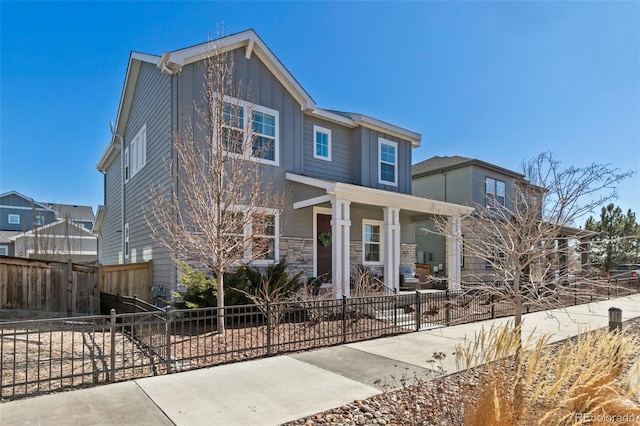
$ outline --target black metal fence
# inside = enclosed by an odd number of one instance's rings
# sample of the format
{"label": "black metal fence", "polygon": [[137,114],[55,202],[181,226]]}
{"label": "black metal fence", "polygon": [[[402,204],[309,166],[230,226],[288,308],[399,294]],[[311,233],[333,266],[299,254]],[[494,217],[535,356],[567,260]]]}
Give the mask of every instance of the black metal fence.
{"label": "black metal fence", "polygon": [[[0,322],[0,396],[3,401],[32,395],[150,376],[291,352],[406,333],[422,329],[459,324],[512,315],[513,306],[492,296],[482,296],[469,291],[418,293],[401,294],[233,306],[224,308],[225,333],[219,333],[217,327],[219,309],[159,310],[132,298],[117,299],[125,312],[117,314],[115,309],[108,315],[39,320]],[[610,283],[609,296],[640,292],[640,281],[636,279]],[[568,305],[581,302],[577,297],[563,302]]]}

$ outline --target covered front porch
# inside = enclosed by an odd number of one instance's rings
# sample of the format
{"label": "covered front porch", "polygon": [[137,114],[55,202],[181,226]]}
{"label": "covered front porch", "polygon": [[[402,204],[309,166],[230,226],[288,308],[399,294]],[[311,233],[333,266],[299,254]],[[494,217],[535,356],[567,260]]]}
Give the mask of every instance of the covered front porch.
{"label": "covered front porch", "polygon": [[[326,271],[326,282],[330,283],[334,297],[349,296],[351,291],[350,284],[356,268],[363,267],[381,270],[386,288],[398,291],[400,286],[400,264],[410,259],[411,267],[415,262],[415,249],[413,224],[427,215],[446,216],[451,233],[461,233],[461,219],[472,212],[472,208],[399,193],[288,173],[285,178],[299,189],[293,196],[293,212],[311,208],[313,212],[313,276],[321,276]],[[448,254],[447,271],[450,289],[460,289],[460,240],[453,238],[447,241]]]}

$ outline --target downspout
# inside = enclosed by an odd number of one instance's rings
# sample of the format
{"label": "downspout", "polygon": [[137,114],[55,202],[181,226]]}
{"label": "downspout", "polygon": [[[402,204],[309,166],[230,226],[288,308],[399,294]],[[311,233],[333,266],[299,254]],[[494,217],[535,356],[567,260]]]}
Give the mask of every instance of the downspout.
{"label": "downspout", "polygon": [[114,126],[112,122],[110,124],[110,129],[113,137],[118,137],[120,142],[120,157],[121,159],[120,163],[121,175],[121,190],[120,192],[121,198],[120,202],[121,206],[121,240],[122,258],[122,262],[125,263],[125,234],[124,230],[125,226],[125,217],[124,194],[124,144],[123,137],[119,134],[115,132]]}

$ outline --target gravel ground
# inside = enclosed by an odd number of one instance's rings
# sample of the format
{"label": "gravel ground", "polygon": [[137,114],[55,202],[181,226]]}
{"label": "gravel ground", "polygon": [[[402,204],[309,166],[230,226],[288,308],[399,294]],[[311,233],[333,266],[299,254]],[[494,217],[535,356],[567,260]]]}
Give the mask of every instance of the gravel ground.
{"label": "gravel ground", "polygon": [[[310,425],[408,425],[462,425],[464,389],[473,386],[478,376],[478,372],[466,372],[444,376],[440,378],[428,377],[409,377],[399,378],[396,383],[380,386],[384,393],[365,400],[358,400],[343,406],[284,424],[285,426]],[[640,318],[624,322],[623,327],[626,333],[640,336]],[[436,353],[434,357],[437,366],[437,357],[445,355]],[[562,342],[553,344],[560,346]]]}

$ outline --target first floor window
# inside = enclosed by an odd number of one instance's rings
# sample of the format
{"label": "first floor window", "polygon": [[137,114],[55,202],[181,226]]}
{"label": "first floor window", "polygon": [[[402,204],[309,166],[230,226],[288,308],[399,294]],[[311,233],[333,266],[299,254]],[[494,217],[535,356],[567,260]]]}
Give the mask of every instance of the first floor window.
{"label": "first floor window", "polygon": [[11,224],[20,224],[20,215],[16,214],[8,214],[8,223]]}
{"label": "first floor window", "polygon": [[381,228],[382,230],[381,222],[367,221],[363,223],[363,261],[366,263],[379,263],[381,260],[381,247],[382,243],[381,238]]}
{"label": "first floor window", "polygon": [[8,256],[8,246],[0,246],[0,256]]}
{"label": "first floor window", "polygon": [[278,255],[278,212],[272,209],[255,209],[251,213],[239,210],[230,210],[225,212],[226,231],[227,246],[238,260],[247,259],[254,261],[272,261],[277,259]]}
{"label": "first floor window", "polygon": [[253,216],[252,226],[253,238],[252,244],[253,258],[257,260],[275,260],[276,226],[276,216],[272,214],[260,213],[255,213]]}
{"label": "first floor window", "polygon": [[35,224],[39,226],[44,224],[44,216],[36,216],[35,219]]}
{"label": "first floor window", "polygon": [[126,259],[129,258],[129,225],[130,224],[126,223],[124,229],[124,256]]}

